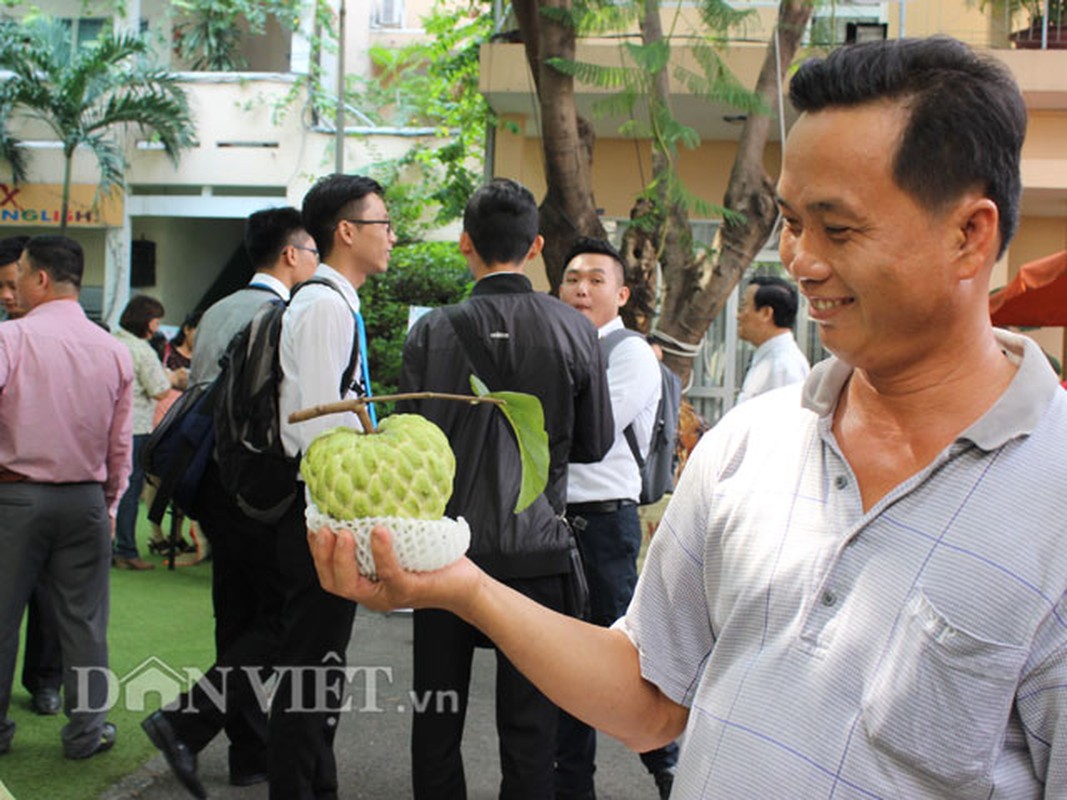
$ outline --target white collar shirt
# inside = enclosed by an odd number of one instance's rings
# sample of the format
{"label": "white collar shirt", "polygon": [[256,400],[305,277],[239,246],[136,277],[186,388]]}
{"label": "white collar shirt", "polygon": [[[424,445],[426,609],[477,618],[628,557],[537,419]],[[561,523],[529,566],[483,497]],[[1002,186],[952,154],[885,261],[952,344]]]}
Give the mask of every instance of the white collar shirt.
{"label": "white collar shirt", "polygon": [[691,711],[672,797],[677,799],[753,797],[934,799],[1067,797],[1067,551],[1062,530],[1067,513],[1067,397],[1036,344],[1020,336],[996,331],[1001,348],[1020,363],[1014,379],[996,403],[929,464],[864,511],[856,480],[832,433],[833,410],[852,369],[832,357],[816,366],[806,384],[760,397],[730,412],[697,446],[659,526],[628,613],[617,625],[636,644],[643,676]]}
{"label": "white collar shirt", "polygon": [[[354,412],[322,416],[296,424],[289,423],[288,418],[293,411],[357,396],[350,385],[341,393],[341,376],[350,359],[355,339],[355,315],[360,307],[357,291],[342,274],[325,264],[320,264],[314,275],[330,282],[338,291],[327,286],[311,284],[293,294],[283,320],[280,350],[280,362],[283,375],[279,395],[280,425],[283,445],[287,454],[294,457],[303,453],[318,434],[336,426],[345,425],[359,429],[360,425]],[[353,376],[359,374],[358,355]]]}
{"label": "white collar shirt", "polygon": [[268,273],[262,272],[256,272],[249,282],[250,287],[256,285],[266,287],[280,297],[283,301],[288,302],[290,297],[290,290],[288,286],[276,277]]}
{"label": "white collar shirt", "polygon": [[[571,463],[568,468],[568,504],[612,500],[638,500],[641,488],[640,473],[623,431],[632,423],[642,455],[647,455],[657,408],[661,394],[660,370],[656,357],[650,346],[641,337],[628,336],[619,341],[610,354],[607,375],[615,426],[615,439],[611,448],[601,461],[590,464]],[[610,332],[624,328],[621,318],[616,317],[598,330],[601,340]]]}
{"label": "white collar shirt", "polygon": [[746,373],[736,402],[739,404],[770,390],[804,381],[810,372],[810,366],[806,358],[795,342],[792,332],[786,331],[771,338],[761,344],[754,352],[749,368]]}

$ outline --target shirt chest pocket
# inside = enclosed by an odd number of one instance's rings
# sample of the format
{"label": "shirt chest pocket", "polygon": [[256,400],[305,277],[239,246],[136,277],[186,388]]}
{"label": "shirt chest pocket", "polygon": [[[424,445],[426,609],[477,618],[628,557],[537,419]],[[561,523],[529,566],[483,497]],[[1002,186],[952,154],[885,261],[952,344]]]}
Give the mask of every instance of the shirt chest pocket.
{"label": "shirt chest pocket", "polygon": [[920,589],[915,591],[862,698],[862,720],[871,746],[903,767],[953,790],[953,798],[988,797],[993,766],[1005,733],[1019,675],[1028,653],[1023,648],[981,639],[954,626],[939,612]]}

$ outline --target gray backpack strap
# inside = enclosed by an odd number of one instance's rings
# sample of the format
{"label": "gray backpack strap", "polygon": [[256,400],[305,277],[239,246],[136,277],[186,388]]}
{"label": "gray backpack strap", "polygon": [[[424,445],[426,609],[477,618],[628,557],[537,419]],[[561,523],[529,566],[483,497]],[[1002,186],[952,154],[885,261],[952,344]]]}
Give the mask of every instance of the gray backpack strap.
{"label": "gray backpack strap", "polygon": [[[610,359],[610,355],[617,345],[627,338],[636,336],[643,338],[640,333],[624,328],[612,331],[600,339],[601,347],[606,365]],[[645,460],[641,455],[632,423],[625,428],[623,432],[639,470],[644,468]]]}

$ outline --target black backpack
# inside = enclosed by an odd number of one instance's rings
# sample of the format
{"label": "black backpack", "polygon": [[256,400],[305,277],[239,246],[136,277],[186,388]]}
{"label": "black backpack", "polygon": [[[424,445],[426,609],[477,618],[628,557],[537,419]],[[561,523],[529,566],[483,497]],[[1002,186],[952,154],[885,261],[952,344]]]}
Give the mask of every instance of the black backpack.
{"label": "black backpack", "polygon": [[[213,413],[215,436],[214,452],[223,486],[247,517],[269,524],[278,521],[291,506],[300,488],[297,479],[299,459],[287,456],[282,444],[279,411],[279,390],[282,374],[280,363],[280,335],[286,306],[280,303],[268,303],[258,311],[248,325],[234,337],[220,361],[222,370],[216,382],[219,386]],[[341,379],[340,397],[344,395],[351,378],[358,348],[354,337],[352,353]],[[291,297],[308,284],[323,284],[339,292],[336,286],[323,278],[312,278],[293,288]]]}
{"label": "black backpack", "polygon": [[[624,434],[640,471],[642,481],[640,500],[641,505],[655,503],[674,488],[675,446],[680,414],[682,389],[679,377],[661,362],[658,362],[661,380],[661,396],[657,409],[647,458],[642,458],[632,423],[624,429]],[[610,333],[600,341],[606,364],[615,345],[628,336],[643,337],[639,333],[624,328]]]}
{"label": "black backpack", "polygon": [[[168,505],[172,503],[178,511],[190,518],[197,518],[195,503],[201,481],[215,447],[214,409],[217,396],[218,379],[188,388],[171,406],[149,436],[141,452],[141,462],[150,483],[158,489],[148,512],[148,519],[159,525]],[[283,302],[273,289],[259,284],[250,284],[247,288],[268,292],[275,297],[276,304]]]}
{"label": "black backpack", "polygon": [[149,436],[141,451],[141,459],[147,478],[158,489],[148,512],[148,518],[157,525],[161,523],[167,507],[171,503],[187,517],[196,518],[195,500],[203,474],[212,455],[215,441],[213,416],[216,396],[216,381],[190,387],[179,396]]}

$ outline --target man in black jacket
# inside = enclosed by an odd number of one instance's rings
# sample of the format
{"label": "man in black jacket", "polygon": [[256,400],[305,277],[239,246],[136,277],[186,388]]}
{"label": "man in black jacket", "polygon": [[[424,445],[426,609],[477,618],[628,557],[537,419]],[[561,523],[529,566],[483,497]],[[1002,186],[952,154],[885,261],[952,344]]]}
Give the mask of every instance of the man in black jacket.
{"label": "man in black jacket", "polygon": [[[580,313],[551,297],[534,291],[522,268],[541,251],[536,202],[528,190],[513,181],[497,178],[475,192],[467,206],[459,244],[477,282],[470,298],[455,308],[461,312],[455,324],[467,329],[470,342],[463,342],[446,310],[432,311],[417,322],[406,340],[400,390],[469,393],[472,371],[493,390],[521,391],[537,396],[543,405],[550,450],[549,479],[544,493],[520,515],[513,512],[520,485],[521,464],[517,444],[503,416],[491,408],[434,400],[407,401],[397,410],[422,414],[443,428],[456,455],[457,471],[447,516],[464,516],[473,531],[469,556],[492,575],[544,605],[562,611],[575,611],[568,599],[571,534],[565,520],[567,462],[596,462],[609,450],[614,437],[609,394],[596,329]],[[414,696],[428,699],[414,715],[412,741],[413,780],[415,800],[453,800],[467,797],[460,749],[474,646],[492,646],[477,630],[444,611],[420,610],[414,614]],[[496,697],[502,768],[501,797],[551,800],[558,710],[498,652]]]}

